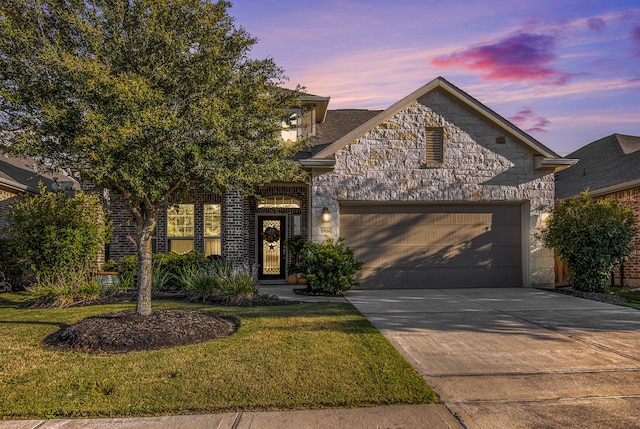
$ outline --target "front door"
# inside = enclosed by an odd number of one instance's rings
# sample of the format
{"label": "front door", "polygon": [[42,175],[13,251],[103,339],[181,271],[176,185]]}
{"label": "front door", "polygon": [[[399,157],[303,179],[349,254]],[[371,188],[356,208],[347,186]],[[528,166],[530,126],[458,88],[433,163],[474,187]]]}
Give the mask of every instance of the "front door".
{"label": "front door", "polygon": [[259,280],[278,280],[286,278],[285,265],[286,267],[286,261],[283,243],[286,238],[286,218],[281,216],[267,216],[258,218],[258,248]]}

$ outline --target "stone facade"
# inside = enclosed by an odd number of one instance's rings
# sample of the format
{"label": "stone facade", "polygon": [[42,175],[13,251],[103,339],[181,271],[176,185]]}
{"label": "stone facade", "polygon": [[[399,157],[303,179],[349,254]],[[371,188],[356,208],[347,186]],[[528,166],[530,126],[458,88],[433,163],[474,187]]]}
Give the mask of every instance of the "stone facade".
{"label": "stone facade", "polygon": [[[328,236],[336,238],[340,235],[339,208],[340,201],[363,201],[421,203],[457,203],[476,202],[489,203],[512,202],[524,205],[529,214],[524,224],[528,231],[529,260],[524,262],[523,267],[529,278],[529,286],[552,286],[554,281],[553,253],[544,248],[536,236],[541,224],[540,218],[544,209],[554,204],[554,174],[534,171],[534,152],[512,138],[440,90],[431,91],[384,122],[355,140],[335,154],[335,166],[334,171],[314,174],[312,186],[312,236],[316,242]],[[427,128],[440,127],[444,130],[443,159],[441,163],[426,163],[425,141]],[[323,207],[327,207],[332,214],[329,224],[320,220]]]}

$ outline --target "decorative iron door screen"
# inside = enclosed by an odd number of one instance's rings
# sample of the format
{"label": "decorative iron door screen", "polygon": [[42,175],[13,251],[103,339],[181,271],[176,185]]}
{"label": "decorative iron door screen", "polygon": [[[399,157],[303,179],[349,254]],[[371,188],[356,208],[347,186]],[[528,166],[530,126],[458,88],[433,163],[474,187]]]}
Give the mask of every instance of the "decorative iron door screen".
{"label": "decorative iron door screen", "polygon": [[258,260],[260,265],[259,270],[259,279],[265,280],[285,279],[285,253],[283,247],[283,243],[286,238],[286,222],[284,217],[274,217],[260,217],[258,224]]}

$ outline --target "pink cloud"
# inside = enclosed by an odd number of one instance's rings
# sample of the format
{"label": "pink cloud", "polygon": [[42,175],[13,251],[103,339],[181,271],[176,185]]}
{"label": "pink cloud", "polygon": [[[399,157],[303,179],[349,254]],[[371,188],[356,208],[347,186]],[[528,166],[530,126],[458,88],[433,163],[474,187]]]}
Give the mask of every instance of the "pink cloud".
{"label": "pink cloud", "polygon": [[549,131],[545,128],[552,123],[545,118],[537,115],[531,108],[523,108],[514,115],[509,118],[508,119],[519,127],[530,133],[546,133]]}
{"label": "pink cloud", "polygon": [[480,72],[482,78],[486,80],[501,80],[513,82],[532,81],[545,84],[560,85],[566,84],[571,75],[554,69],[548,65],[557,58],[554,52],[555,42],[553,36],[524,33],[518,33],[496,43],[479,46],[451,54],[437,57],[432,60],[431,64],[438,67],[460,67],[467,70]]}

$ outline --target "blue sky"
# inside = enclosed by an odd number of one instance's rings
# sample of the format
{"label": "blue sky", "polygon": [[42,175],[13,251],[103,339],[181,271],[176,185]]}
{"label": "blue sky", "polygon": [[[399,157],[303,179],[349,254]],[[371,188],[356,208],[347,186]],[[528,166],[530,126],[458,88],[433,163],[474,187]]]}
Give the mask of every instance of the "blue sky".
{"label": "blue sky", "polygon": [[230,10],[237,23],[259,40],[252,50],[252,56],[258,58],[272,57],[285,71],[291,88],[299,84],[314,94],[331,97],[330,109],[349,108],[384,109],[436,77],[441,75],[563,156],[590,142],[614,133],[640,135],[640,2],[636,0],[521,1],[507,0],[466,1],[398,0],[393,1],[359,0],[292,1],[288,0],[236,0]]}

